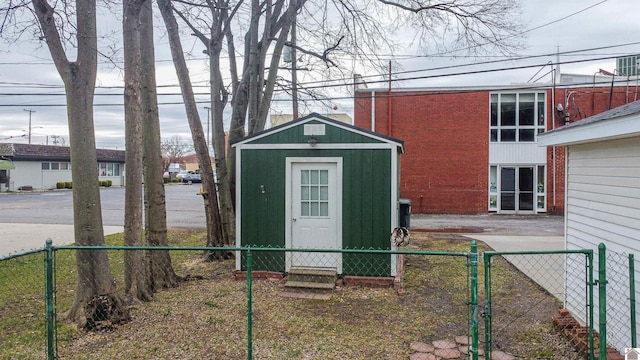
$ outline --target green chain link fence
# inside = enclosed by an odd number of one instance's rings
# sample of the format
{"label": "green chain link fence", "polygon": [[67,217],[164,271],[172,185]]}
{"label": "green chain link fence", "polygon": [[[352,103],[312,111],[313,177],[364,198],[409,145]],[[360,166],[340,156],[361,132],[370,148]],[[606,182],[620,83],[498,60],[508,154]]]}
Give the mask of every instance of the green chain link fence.
{"label": "green chain link fence", "polygon": [[[145,247],[110,246],[97,248],[72,246],[52,247],[0,259],[0,359],[74,359],[81,353],[83,358],[134,358],[142,352],[161,358],[183,358],[186,352],[192,358],[264,359],[279,358],[407,358],[412,352],[407,342],[428,342],[444,338],[467,338],[458,349],[464,358],[477,359],[482,356],[490,360],[499,350],[518,355],[524,343],[528,345],[526,356],[550,357],[560,355],[545,353],[545,345],[550,341],[573,341],[562,334],[581,333],[583,345],[571,343],[571,348],[582,347],[586,358],[598,358],[590,350],[599,348],[592,328],[594,284],[611,287],[608,298],[620,291],[627,304],[628,325],[633,328],[632,294],[633,260],[624,265],[623,258],[630,256],[608,253],[607,268],[627,269],[627,276],[610,273],[604,283],[593,279],[593,251],[482,253],[483,266],[479,262],[477,247],[473,243],[467,252],[396,251],[359,249],[319,250],[268,248]],[[93,332],[81,333],[63,317],[74,301],[77,283],[76,256],[79,251],[102,251],[108,253],[109,267],[119,294],[125,294],[127,273],[124,259],[137,253],[145,263],[156,253],[165,252],[170,255],[173,270],[181,280],[179,287],[158,289],[152,300],[130,307],[131,321],[113,330],[109,323],[98,323]],[[296,256],[307,257],[305,261],[333,268],[337,257],[341,259],[339,270],[329,274],[287,267]],[[206,262],[202,253],[234,253],[236,260]],[[631,334],[630,329],[610,329],[602,338],[612,339],[619,333]],[[605,315],[612,324],[614,312],[606,305]],[[620,340],[634,346],[632,336]],[[402,272],[402,283],[395,275],[396,268]],[[531,346],[531,341],[540,341],[540,347]],[[141,325],[146,331],[135,331]]]}
{"label": "green chain link fence", "polygon": [[45,286],[45,260],[44,253],[41,249],[21,254],[13,255],[0,259],[0,358],[13,358],[26,359],[45,359],[47,355],[46,349],[47,345],[47,320],[45,316],[46,303],[45,298],[46,291]]}

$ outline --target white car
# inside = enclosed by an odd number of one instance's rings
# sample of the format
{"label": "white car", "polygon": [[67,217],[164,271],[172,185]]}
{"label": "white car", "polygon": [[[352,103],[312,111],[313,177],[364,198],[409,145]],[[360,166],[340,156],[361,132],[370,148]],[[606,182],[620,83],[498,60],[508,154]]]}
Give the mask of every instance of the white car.
{"label": "white car", "polygon": [[179,179],[181,179],[188,175],[194,174],[194,172],[192,171],[184,170],[180,170],[176,175],[175,177]]}

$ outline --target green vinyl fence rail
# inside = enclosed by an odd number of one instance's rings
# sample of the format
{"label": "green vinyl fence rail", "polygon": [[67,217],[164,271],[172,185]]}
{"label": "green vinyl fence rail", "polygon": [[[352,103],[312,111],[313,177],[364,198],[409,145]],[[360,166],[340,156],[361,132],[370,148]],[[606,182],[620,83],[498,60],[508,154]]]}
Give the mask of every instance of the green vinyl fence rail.
{"label": "green vinyl fence rail", "polygon": [[[65,352],[59,352],[60,343],[67,345],[73,340],[73,331],[56,315],[70,306],[78,279],[73,267],[76,251],[108,251],[114,276],[119,279],[124,275],[123,253],[130,251],[170,251],[173,258],[185,260],[200,256],[204,252],[231,251],[239,255],[236,265],[242,270],[233,273],[238,278],[231,284],[243,284],[221,292],[220,297],[203,301],[207,308],[206,326],[218,327],[229,325],[215,314],[228,302],[239,303],[244,296],[246,307],[231,307],[234,318],[246,320],[244,335],[234,334],[235,342],[247,344],[244,348],[231,350],[234,358],[296,358],[301,356],[294,347],[304,347],[305,333],[298,333],[301,343],[284,344],[278,339],[269,339],[271,327],[264,306],[284,281],[277,276],[277,286],[255,279],[268,279],[274,275],[286,276],[283,259],[293,254],[312,254],[319,257],[330,254],[357,259],[350,271],[375,273],[388,271],[389,257],[395,258],[407,267],[406,277],[422,263],[429,268],[462,269],[452,276],[462,279],[463,286],[446,295],[447,307],[455,307],[465,320],[464,334],[468,339],[467,358],[476,360],[483,356],[488,360],[499,351],[518,347],[506,334],[521,326],[527,314],[544,307],[567,308],[552,319],[558,336],[564,336],[587,359],[606,359],[607,345],[615,344],[616,348],[637,346],[635,275],[634,256],[607,251],[604,245],[599,246],[597,263],[592,250],[547,251],[543,252],[479,252],[475,240],[469,243],[469,251],[455,252],[420,251],[416,249],[398,251],[363,249],[299,249],[244,247],[239,248],[118,246],[54,246],[48,241],[44,248],[0,258],[0,352],[0,357],[39,359],[65,359]],[[355,326],[326,319],[313,322],[310,317],[307,331],[311,332],[316,327],[331,333],[323,335],[329,338],[346,336],[340,326]],[[424,323],[434,320],[421,318],[434,311],[427,297],[420,302],[409,304],[417,316],[410,317],[398,316],[398,321]],[[355,301],[339,298],[347,303],[342,311],[348,314],[349,306],[368,306],[367,300],[375,298],[368,312],[373,315],[382,307],[376,293],[363,292]],[[196,278],[197,269],[182,267],[176,262],[180,276]],[[508,308],[513,298],[529,299],[530,307]],[[392,343],[406,335],[399,331],[379,340]],[[508,281],[519,281],[522,286],[507,292],[502,284]],[[409,280],[420,283],[429,283],[429,271]],[[179,315],[168,309],[159,310],[169,319]],[[349,273],[335,283],[347,287]],[[335,302],[333,308],[321,308],[333,312],[341,302]],[[526,282],[513,277],[525,273]],[[571,340],[572,334],[578,334],[579,342]],[[16,324],[20,324],[21,334],[14,330]],[[231,276],[227,273],[215,281]],[[446,286],[457,286],[455,280]],[[388,331],[396,329],[390,324]]]}

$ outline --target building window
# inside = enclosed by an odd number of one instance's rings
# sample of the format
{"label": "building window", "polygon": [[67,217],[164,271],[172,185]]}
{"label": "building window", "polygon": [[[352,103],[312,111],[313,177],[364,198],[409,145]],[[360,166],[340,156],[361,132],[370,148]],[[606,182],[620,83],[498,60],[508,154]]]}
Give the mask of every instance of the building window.
{"label": "building window", "polygon": [[42,163],[41,164],[41,169],[44,170],[71,170],[71,168],[70,163],[44,162]]}
{"label": "building window", "polygon": [[99,176],[120,176],[120,164],[118,163],[99,163],[98,166],[99,172]]}
{"label": "building window", "polygon": [[545,93],[508,93],[504,94],[490,94],[490,142],[535,142],[537,134],[544,132],[545,126]]}

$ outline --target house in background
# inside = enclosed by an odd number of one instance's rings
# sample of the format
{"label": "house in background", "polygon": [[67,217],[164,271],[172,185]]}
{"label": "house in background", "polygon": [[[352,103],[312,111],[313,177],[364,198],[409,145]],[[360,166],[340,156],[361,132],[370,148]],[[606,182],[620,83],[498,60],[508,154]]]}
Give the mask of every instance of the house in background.
{"label": "house in background", "polygon": [[[72,182],[69,147],[46,145],[38,145],[14,143],[0,143],[0,159],[10,162],[12,169],[0,170],[0,174],[4,180],[4,185],[0,190],[7,191],[16,191],[28,187],[40,190],[55,189],[58,182]],[[120,150],[96,149],[98,162],[97,172],[100,181],[111,180],[113,186],[120,186],[124,184],[125,157],[125,151]]]}
{"label": "house in background", "polygon": [[[254,246],[308,249],[390,249],[389,233],[398,224],[399,198],[398,183],[400,155],[404,149],[402,141],[371,132],[316,114],[307,116],[247,137],[232,145],[236,152],[236,239],[238,247]],[[360,254],[284,252],[267,253],[253,254],[255,270],[287,272],[297,268],[322,269],[345,275],[393,277],[396,273],[397,257],[383,254]],[[236,256],[236,270],[246,270],[245,257]]]}
{"label": "house in background", "polygon": [[486,213],[515,214],[564,213],[564,152],[554,147],[539,147],[537,143],[540,134],[632,101],[640,95],[634,79],[618,77],[613,85],[611,77],[562,74],[559,84],[531,84],[502,86],[452,87],[409,89],[368,88],[363,84],[358,84],[355,94],[354,126],[405,140],[406,151],[403,160],[400,188],[402,196],[411,200],[413,213]]}
{"label": "house in background", "polygon": [[[608,252],[607,315],[607,342],[621,351],[631,345],[629,274],[626,254],[637,254],[640,250],[640,101],[636,101],[548,132],[540,136],[539,144],[546,146],[561,146],[560,151],[566,154],[566,181],[565,242],[567,250],[594,249],[594,258],[598,259],[598,244],[604,243]],[[578,293],[584,290],[583,279],[573,279],[567,278],[567,299],[580,299],[582,296],[571,296],[571,291]],[[575,317],[584,321],[584,304],[568,303],[567,307]],[[635,259],[635,297],[640,300],[640,265]],[[583,264],[567,263],[567,274],[581,273],[570,268]],[[594,273],[598,272],[598,263],[596,259]],[[594,294],[596,305],[599,300],[597,292]],[[640,318],[640,311],[635,318]]]}

